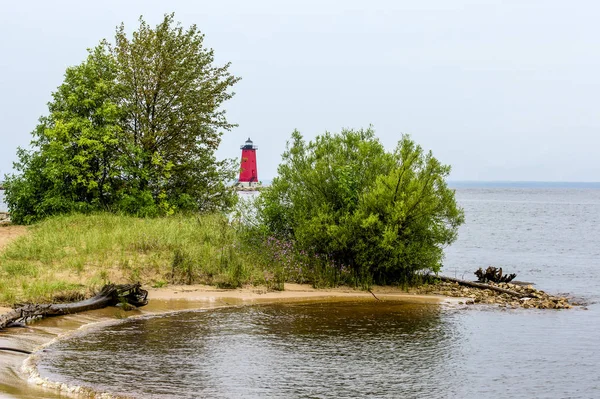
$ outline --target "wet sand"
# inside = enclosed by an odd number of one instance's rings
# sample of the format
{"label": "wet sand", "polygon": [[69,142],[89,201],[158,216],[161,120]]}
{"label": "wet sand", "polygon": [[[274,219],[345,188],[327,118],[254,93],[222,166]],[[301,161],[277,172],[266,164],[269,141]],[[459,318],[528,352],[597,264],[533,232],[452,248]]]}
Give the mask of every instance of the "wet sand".
{"label": "wet sand", "polygon": [[[349,300],[356,298],[376,300],[371,293],[347,288],[327,289],[315,289],[308,285],[286,284],[285,291],[268,291],[263,288],[251,287],[232,290],[225,290],[203,285],[181,286],[172,286],[149,289],[149,304],[145,307],[127,312],[113,307],[71,315],[45,319],[30,324],[25,328],[11,328],[0,332],[0,346],[15,348],[35,352],[31,357],[25,354],[0,351],[0,398],[60,398],[59,388],[64,393],[73,387],[58,386],[37,376],[35,360],[43,351],[43,347],[58,339],[62,339],[77,331],[102,324],[115,322],[132,317],[140,317],[179,311],[282,302],[301,302]],[[394,288],[381,287],[372,290],[380,300],[405,301],[415,303],[457,303],[458,299],[429,295],[420,295],[410,294]],[[10,309],[0,308],[0,313]]]}
{"label": "wet sand", "polygon": [[[219,289],[211,286],[201,285],[194,285],[170,286],[162,288],[149,288],[149,300],[177,300],[200,301],[209,301],[218,298],[226,298],[254,302],[290,300],[306,300],[331,297],[367,297],[375,299],[371,293],[346,287],[327,289],[316,289],[309,285],[285,283],[285,291],[269,291],[263,287],[251,287],[236,289]],[[430,302],[439,302],[441,297],[430,295],[417,295],[392,287],[375,287],[373,291],[377,297],[383,296],[390,299]]]}

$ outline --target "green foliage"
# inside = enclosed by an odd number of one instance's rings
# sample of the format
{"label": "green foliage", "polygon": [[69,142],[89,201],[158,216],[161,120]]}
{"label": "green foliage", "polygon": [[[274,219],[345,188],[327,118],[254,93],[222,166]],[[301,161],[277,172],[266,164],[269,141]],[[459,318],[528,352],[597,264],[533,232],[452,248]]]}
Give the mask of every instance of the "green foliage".
{"label": "green foliage", "polygon": [[99,47],[90,53],[86,61],[78,66],[67,69],[64,82],[53,95],[53,100],[49,105],[50,115],[40,118],[40,123],[32,134],[34,151],[18,150],[19,161],[15,165],[16,169],[22,171],[21,175],[7,177],[5,200],[9,207],[12,220],[17,223],[29,223],[52,214],[91,210],[106,207],[111,201],[110,197],[116,190],[118,172],[116,155],[118,147],[118,137],[121,132],[118,122],[122,114],[113,97],[116,91],[115,74],[116,67],[107,51]]}
{"label": "green foliage", "polygon": [[313,269],[323,269],[320,275],[330,280],[350,269],[356,282],[361,284],[402,282],[411,279],[420,270],[439,271],[443,257],[443,247],[452,243],[456,239],[458,226],[464,221],[463,211],[457,206],[453,191],[447,187],[445,180],[451,168],[442,164],[430,153],[426,153],[407,136],[403,136],[394,152],[387,152],[370,129],[356,131],[344,130],[339,134],[325,133],[307,144],[297,130],[293,133],[271,188],[262,192],[258,202],[258,216],[267,232],[281,239],[293,241],[298,249],[314,254],[320,259],[326,259],[326,269],[323,262],[312,262]]}
{"label": "green foliage", "polygon": [[183,282],[187,284],[192,284],[194,277],[194,263],[192,257],[181,249],[177,248],[174,253],[173,257],[172,266],[171,281],[174,283],[179,283]]}
{"label": "green foliage", "polygon": [[224,181],[232,179],[235,169],[229,161],[217,162],[213,155],[220,142],[221,130],[228,130],[235,126],[227,121],[221,105],[234,95],[227,90],[240,79],[228,73],[229,63],[223,66],[214,66],[214,50],[204,48],[204,37],[194,24],[187,31],[174,22],[172,13],[153,29],[140,19],[140,26],[129,39],[122,24],[116,32],[116,44],[111,52],[118,66],[118,80],[122,85],[122,106],[126,116],[124,122],[127,131],[122,148],[133,149],[125,152],[124,168],[135,184],[129,184],[128,198],[140,198],[149,192],[160,213],[168,213],[176,209],[191,210],[215,210],[230,206],[235,197],[232,191],[226,189]]}
{"label": "green foliage", "polygon": [[153,29],[141,19],[139,29],[129,39],[122,24],[117,30],[114,46],[104,40],[93,50],[82,64],[67,69],[63,84],[59,86],[48,106],[49,114],[43,117],[33,133],[32,150],[19,149],[15,169],[21,173],[7,177],[5,199],[14,222],[27,224],[54,214],[111,210],[141,216],[171,215],[174,211],[213,211],[231,207],[236,199],[235,193],[224,184],[233,178],[236,170],[233,160],[217,161],[214,155],[223,132],[235,126],[227,122],[222,105],[235,94],[229,90],[239,79],[228,72],[230,64],[215,67],[213,50],[204,48],[204,37],[194,25],[186,30],[174,21],[171,13]]}

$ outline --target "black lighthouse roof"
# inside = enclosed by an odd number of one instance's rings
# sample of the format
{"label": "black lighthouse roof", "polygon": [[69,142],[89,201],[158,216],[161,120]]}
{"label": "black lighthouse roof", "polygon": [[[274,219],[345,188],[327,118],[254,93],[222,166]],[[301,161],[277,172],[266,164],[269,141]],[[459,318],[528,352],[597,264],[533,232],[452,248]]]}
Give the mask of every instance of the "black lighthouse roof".
{"label": "black lighthouse roof", "polygon": [[259,148],[256,146],[254,146],[252,141],[249,136],[244,145],[240,146],[241,149],[252,149],[256,150]]}

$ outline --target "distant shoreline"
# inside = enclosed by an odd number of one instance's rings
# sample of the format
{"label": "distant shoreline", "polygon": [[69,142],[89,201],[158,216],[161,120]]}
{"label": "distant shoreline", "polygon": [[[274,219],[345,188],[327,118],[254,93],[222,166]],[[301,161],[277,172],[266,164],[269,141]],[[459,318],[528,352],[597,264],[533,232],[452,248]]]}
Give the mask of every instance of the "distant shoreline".
{"label": "distant shoreline", "polygon": [[[453,189],[491,189],[495,188],[500,189],[569,189],[600,189],[600,182],[570,182],[548,181],[487,181],[465,180],[449,180],[447,182],[449,187]],[[270,187],[272,180],[266,180],[263,185],[256,187],[233,187],[236,191],[249,193],[258,192],[262,189]],[[0,183],[0,212],[8,212],[7,205],[3,202],[4,188]]]}
{"label": "distant shoreline", "polygon": [[[450,187],[455,188],[483,188],[487,187],[510,188],[596,188],[600,189],[600,181],[596,182],[581,182],[559,181],[523,181],[499,180],[495,181],[477,180],[448,180],[447,182]],[[258,187],[237,187],[236,190],[241,191],[259,191],[261,188],[270,187],[272,180],[267,180],[265,183]],[[0,192],[5,190],[4,186],[0,182]]]}
{"label": "distant shoreline", "polygon": [[[536,181],[526,180],[522,181],[508,180],[447,180],[448,186],[455,188],[467,188],[488,187],[511,188],[600,188],[600,181],[594,182],[590,182],[582,181],[578,182],[572,181]],[[270,186],[272,182],[272,179],[262,181],[264,186]]]}
{"label": "distant shoreline", "polygon": [[600,182],[570,182],[548,181],[489,181],[449,180],[448,185],[452,188],[583,188],[600,189]]}

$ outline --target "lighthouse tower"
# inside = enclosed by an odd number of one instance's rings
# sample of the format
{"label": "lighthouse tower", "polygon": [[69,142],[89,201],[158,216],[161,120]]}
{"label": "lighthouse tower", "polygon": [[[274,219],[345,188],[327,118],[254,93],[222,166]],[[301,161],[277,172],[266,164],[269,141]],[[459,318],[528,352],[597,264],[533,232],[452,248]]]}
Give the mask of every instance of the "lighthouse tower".
{"label": "lighthouse tower", "polygon": [[256,156],[256,151],[258,147],[253,145],[253,142],[248,138],[244,145],[240,147],[242,151],[241,160],[241,169],[239,178],[238,185],[242,187],[253,187],[258,185],[258,180]]}

